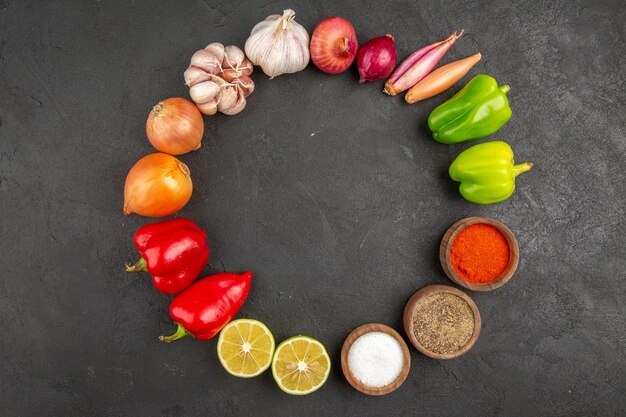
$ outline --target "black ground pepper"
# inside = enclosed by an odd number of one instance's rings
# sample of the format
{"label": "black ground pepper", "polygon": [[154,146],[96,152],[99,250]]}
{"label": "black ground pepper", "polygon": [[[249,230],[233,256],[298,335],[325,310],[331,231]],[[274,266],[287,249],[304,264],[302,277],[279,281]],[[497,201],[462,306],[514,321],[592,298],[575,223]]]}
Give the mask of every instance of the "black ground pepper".
{"label": "black ground pepper", "polygon": [[426,349],[437,354],[452,354],[462,349],[470,340],[474,331],[474,314],[467,302],[458,296],[450,293],[438,293],[421,300],[416,306],[413,316],[413,331],[417,341]]}

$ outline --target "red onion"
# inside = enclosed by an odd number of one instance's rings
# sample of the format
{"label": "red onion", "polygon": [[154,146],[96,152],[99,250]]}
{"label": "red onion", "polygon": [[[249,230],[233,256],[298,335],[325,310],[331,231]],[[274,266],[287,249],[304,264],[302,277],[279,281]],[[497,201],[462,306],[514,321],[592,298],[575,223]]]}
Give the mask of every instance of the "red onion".
{"label": "red onion", "polygon": [[353,26],[347,20],[340,17],[332,17],[324,20],[317,25],[311,37],[310,48],[310,53],[311,59],[317,68],[324,72],[332,74],[338,74],[347,70],[353,62],[358,50],[358,44]]}
{"label": "red onion", "polygon": [[357,65],[360,76],[360,83],[384,79],[389,76],[395,67],[397,54],[394,39],[391,35],[387,34],[386,35],[372,39],[367,42],[359,49],[357,57]]}

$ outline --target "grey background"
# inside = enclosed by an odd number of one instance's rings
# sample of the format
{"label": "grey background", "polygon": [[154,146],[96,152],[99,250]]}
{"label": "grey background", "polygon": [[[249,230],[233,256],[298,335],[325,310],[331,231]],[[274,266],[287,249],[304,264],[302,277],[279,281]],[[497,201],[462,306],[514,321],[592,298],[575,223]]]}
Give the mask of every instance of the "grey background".
{"label": "grey background", "polygon": [[[618,415],[626,414],[625,223],[625,7],[623,2],[529,1],[313,2],[297,1],[0,1],[0,386],[3,416],[196,416],[219,415],[298,416],[329,415],[362,416],[403,415],[429,416]],[[188,95],[181,76],[193,52],[214,41],[243,46],[254,23],[289,6],[296,10],[298,19],[310,32],[322,18],[341,14],[355,25],[360,43],[389,32],[395,36],[400,58],[459,29],[467,31],[445,58],[444,63],[481,51],[484,58],[458,86],[436,98],[411,106],[381,93],[382,82],[359,86],[355,70],[333,77],[314,68],[272,80],[255,70],[256,87],[243,114],[207,118],[202,150],[180,158],[190,166],[195,187],[193,197],[179,215],[192,218],[207,230],[212,254],[205,272],[254,270],[253,288],[239,315],[264,320],[279,340],[298,333],[316,337],[326,345],[336,365],[324,389],[304,398],[286,396],[275,385],[269,372],[249,381],[228,376],[215,357],[215,341],[182,340],[169,346],[158,342],[157,336],[174,330],[167,312],[170,298],[155,291],[147,275],[126,275],[122,264],[137,257],[131,234],[151,219],[122,215],[123,185],[127,170],[141,157],[154,151],[145,137],[144,124],[150,108],[162,98]],[[438,264],[438,246],[445,229],[459,218],[480,214],[504,221],[517,235],[521,249],[520,269],[510,283],[493,293],[472,294],[483,315],[483,330],[474,348],[460,360],[433,361],[412,351],[413,368],[403,387],[387,397],[371,398],[352,390],[341,374],[338,357],[343,339],[356,325],[382,321],[400,330],[403,305],[415,290],[432,283],[449,283]],[[505,203],[484,207],[465,202],[445,173],[454,156],[471,145],[444,146],[430,139],[424,125],[428,113],[481,71],[511,85],[512,120],[492,138],[510,142],[519,161],[532,160],[536,167],[519,178],[517,192]]]}

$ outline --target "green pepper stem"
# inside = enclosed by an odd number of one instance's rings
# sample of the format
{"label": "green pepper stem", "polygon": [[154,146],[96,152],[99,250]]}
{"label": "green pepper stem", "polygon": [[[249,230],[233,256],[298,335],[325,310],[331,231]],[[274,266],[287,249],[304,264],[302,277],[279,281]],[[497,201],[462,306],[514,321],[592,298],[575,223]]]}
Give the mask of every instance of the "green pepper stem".
{"label": "green pepper stem", "polygon": [[126,270],[126,272],[147,272],[147,265],[145,259],[141,258],[133,265],[129,263],[125,264]]}
{"label": "green pepper stem", "polygon": [[499,87],[499,88],[502,93],[507,94],[510,90],[510,86],[508,85],[503,85]]}
{"label": "green pepper stem", "polygon": [[169,336],[159,336],[159,340],[163,342],[169,343],[171,342],[187,336],[192,336],[193,338],[193,334],[186,330],[180,323],[176,323],[178,327],[175,333]]}
{"label": "green pepper stem", "polygon": [[519,176],[518,175],[530,170],[533,166],[533,163],[529,162],[525,162],[525,163],[514,165],[512,169],[513,171],[513,177]]}

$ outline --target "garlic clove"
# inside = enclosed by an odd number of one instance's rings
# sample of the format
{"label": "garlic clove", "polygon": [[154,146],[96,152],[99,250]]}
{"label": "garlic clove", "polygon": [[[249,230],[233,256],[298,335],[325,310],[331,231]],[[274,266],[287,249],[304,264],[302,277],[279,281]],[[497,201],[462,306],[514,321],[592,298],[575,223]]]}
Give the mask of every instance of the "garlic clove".
{"label": "garlic clove", "polygon": [[185,83],[189,88],[201,82],[206,81],[211,79],[212,75],[199,68],[194,66],[189,66],[184,74]]}
{"label": "garlic clove", "polygon": [[202,113],[210,116],[216,114],[218,110],[217,107],[218,101],[218,97],[220,96],[217,96],[205,103],[198,104],[196,105],[200,111]]}
{"label": "garlic clove", "polygon": [[225,81],[221,76],[222,75],[211,75],[211,81],[215,82],[216,83],[221,87],[223,88],[225,86],[229,85],[229,82]]}
{"label": "garlic clove", "polygon": [[235,103],[230,107],[222,111],[223,114],[228,115],[233,115],[237,114],[242,111],[245,107],[247,103],[245,96],[242,90],[238,88],[237,97],[237,99]]}
{"label": "garlic clove", "polygon": [[242,73],[244,76],[248,76],[252,74],[254,66],[253,65],[251,61],[246,58],[242,62],[239,68]]}
{"label": "garlic clove", "polygon": [[230,86],[223,89],[221,93],[221,97],[218,103],[217,107],[220,112],[223,112],[233,106],[236,102],[238,98],[237,88],[233,86]]}
{"label": "garlic clove", "polygon": [[197,67],[211,74],[218,74],[221,70],[221,62],[217,56],[208,51],[203,49],[198,51],[192,56],[190,65]]}
{"label": "garlic clove", "polygon": [[192,99],[197,103],[203,103],[207,102],[212,99],[218,94],[220,90],[220,86],[216,82],[210,81],[206,81],[196,84],[191,87],[189,92]]}
{"label": "garlic clove", "polygon": [[243,75],[236,80],[235,79],[233,83],[237,85],[242,91],[245,97],[247,97],[254,91],[255,85],[253,81],[250,77]]}
{"label": "garlic clove", "polygon": [[232,82],[241,76],[242,76],[242,72],[240,70],[236,69],[230,69],[226,68],[219,74],[226,82],[230,83]]}
{"label": "garlic clove", "polygon": [[222,65],[224,69],[228,68],[235,69],[239,67],[242,63],[245,57],[243,51],[239,48],[233,45],[224,48],[225,53]]}
{"label": "garlic clove", "polygon": [[224,58],[225,50],[224,45],[218,42],[214,42],[206,46],[205,49],[206,50],[213,54],[220,62],[222,62]]}

